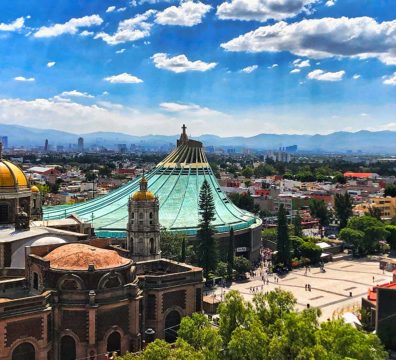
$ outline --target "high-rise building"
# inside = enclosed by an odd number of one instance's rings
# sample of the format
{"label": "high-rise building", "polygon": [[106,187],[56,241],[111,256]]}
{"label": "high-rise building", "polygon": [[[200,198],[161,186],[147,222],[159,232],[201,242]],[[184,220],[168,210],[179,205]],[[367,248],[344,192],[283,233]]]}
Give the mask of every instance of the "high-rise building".
{"label": "high-rise building", "polygon": [[1,138],[1,142],[3,146],[3,149],[7,149],[8,147],[8,136],[2,136]]}
{"label": "high-rise building", "polygon": [[48,139],[45,140],[44,151],[47,152],[48,150]]}
{"label": "high-rise building", "polygon": [[84,139],[81,137],[79,137],[78,140],[78,152],[83,152],[84,150]]}

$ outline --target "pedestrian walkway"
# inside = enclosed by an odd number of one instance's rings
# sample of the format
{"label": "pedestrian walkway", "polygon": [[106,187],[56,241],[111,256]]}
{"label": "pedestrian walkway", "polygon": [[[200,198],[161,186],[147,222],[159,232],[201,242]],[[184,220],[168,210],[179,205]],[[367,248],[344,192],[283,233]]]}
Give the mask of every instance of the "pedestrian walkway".
{"label": "pedestrian walkway", "polygon": [[351,311],[353,307],[358,307],[361,303],[361,297],[367,295],[368,288],[380,284],[392,281],[392,273],[380,271],[378,261],[371,261],[367,259],[361,260],[346,260],[325,264],[325,272],[321,271],[319,267],[312,267],[308,270],[304,268],[291,271],[286,276],[264,275],[265,281],[263,281],[262,273],[257,269],[255,276],[250,281],[242,283],[234,283],[229,289],[224,289],[220,288],[216,289],[216,296],[220,296],[231,289],[239,290],[246,300],[251,301],[256,292],[265,292],[270,291],[278,287],[284,290],[292,291],[297,300],[297,309],[305,309],[309,303],[309,307],[319,307],[322,312],[321,320],[337,317],[344,311]]}

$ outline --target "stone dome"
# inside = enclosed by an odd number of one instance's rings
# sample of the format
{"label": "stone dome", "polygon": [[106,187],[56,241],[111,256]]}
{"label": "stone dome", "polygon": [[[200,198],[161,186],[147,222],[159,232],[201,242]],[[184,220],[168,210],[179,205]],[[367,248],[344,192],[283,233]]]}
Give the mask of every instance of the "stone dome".
{"label": "stone dome", "polygon": [[44,259],[50,261],[50,267],[54,269],[69,270],[77,270],[86,271],[90,265],[93,265],[96,270],[105,269],[111,269],[129,264],[131,260],[120,256],[116,251],[112,250],[103,249],[84,244],[74,243],[72,244],[68,244],[58,247],[46,255]]}
{"label": "stone dome", "polygon": [[28,189],[28,181],[26,176],[20,168],[14,164],[8,161],[1,159],[0,162],[0,192],[14,192],[20,189]]}

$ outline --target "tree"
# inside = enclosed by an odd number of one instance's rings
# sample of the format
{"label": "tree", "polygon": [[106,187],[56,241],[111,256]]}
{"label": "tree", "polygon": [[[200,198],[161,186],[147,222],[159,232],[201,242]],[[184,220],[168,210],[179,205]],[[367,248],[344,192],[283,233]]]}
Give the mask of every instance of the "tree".
{"label": "tree", "polygon": [[301,221],[301,217],[300,217],[299,213],[297,213],[293,220],[294,229],[293,230],[294,236],[301,237],[303,237],[303,233]]}
{"label": "tree", "polygon": [[282,203],[279,208],[278,214],[277,237],[277,250],[278,252],[277,257],[277,261],[286,265],[290,265],[290,241],[288,231],[287,216],[286,211]]}
{"label": "tree", "polygon": [[199,198],[199,210],[200,220],[196,243],[197,247],[196,256],[197,254],[199,265],[203,267],[205,277],[211,272],[215,271],[217,263],[217,248],[214,236],[214,230],[210,224],[215,220],[215,207],[213,197],[210,186],[206,179],[205,179],[201,187]]}
{"label": "tree", "polygon": [[186,261],[186,240],[184,236],[183,236],[182,240],[181,257],[181,261],[184,262]]}
{"label": "tree", "polygon": [[242,296],[238,291],[232,290],[226,294],[223,302],[219,305],[218,309],[220,317],[219,322],[219,331],[221,336],[223,340],[223,345],[226,347],[231,339],[232,334],[237,327],[243,326],[247,326],[249,319],[250,321],[251,315],[252,307],[250,303],[246,302]]}
{"label": "tree", "polygon": [[248,166],[244,168],[241,173],[245,178],[251,178],[254,174],[254,170],[250,167]]}
{"label": "tree", "polygon": [[224,277],[228,276],[228,264],[224,262],[220,261],[217,263],[216,274],[216,275],[222,278],[226,278]]}
{"label": "tree", "polygon": [[329,226],[330,216],[326,203],[323,200],[311,199],[309,206],[311,215],[312,216],[319,219],[320,224],[322,227]]}
{"label": "tree", "polygon": [[40,193],[43,198],[45,198],[48,193],[50,192],[50,188],[48,184],[42,185],[44,184],[36,184],[36,186],[39,190]]}
{"label": "tree", "polygon": [[320,310],[313,308],[300,311],[295,310],[296,300],[290,292],[277,289],[266,294],[255,294],[252,303],[245,301],[238,291],[233,290],[226,294],[225,299],[219,306],[220,319],[218,328],[212,327],[207,318],[201,314],[195,314],[182,320],[178,334],[179,338],[172,346],[159,339],[148,345],[143,353],[137,355],[129,354],[119,358],[126,360],[157,360],[161,359],[177,360],[181,359],[196,360],[222,360],[226,359],[237,360],[241,359],[254,360],[313,360],[317,359],[330,360],[344,360],[348,359],[363,360],[387,360],[387,355],[377,335],[369,334],[339,320],[319,323]]}
{"label": "tree", "polygon": [[377,249],[380,240],[385,240],[390,233],[385,229],[385,225],[379,220],[373,217],[369,216],[363,216],[361,217],[353,217],[349,219],[347,227],[348,228],[362,232],[363,236],[358,245],[359,252],[363,254],[371,253]]}
{"label": "tree", "polygon": [[254,169],[254,174],[256,178],[264,177],[274,175],[276,174],[276,170],[272,165],[266,164],[261,164]]}
{"label": "tree", "polygon": [[229,242],[228,246],[227,259],[227,276],[229,280],[231,280],[234,267],[234,245],[235,239],[234,234],[234,230],[231,226],[230,233]]}
{"label": "tree", "polygon": [[233,332],[230,340],[228,344],[228,352],[227,350],[228,359],[234,360],[238,360],[242,359],[247,360],[263,360],[267,359],[266,352],[265,350],[269,341],[268,336],[263,327],[259,321],[252,321],[245,327],[237,327]]}
{"label": "tree", "polygon": [[295,306],[297,302],[292,293],[288,291],[286,291],[276,288],[275,290],[268,293],[260,293],[255,295],[253,299],[253,303],[258,317],[264,327],[269,327],[275,323],[279,319],[280,319],[287,314],[293,311]]}
{"label": "tree", "polygon": [[277,229],[275,228],[271,228],[267,229],[264,229],[262,232],[262,237],[263,245],[266,246],[267,246],[266,242],[271,242],[275,244],[276,244],[277,240]]}
{"label": "tree", "polygon": [[385,226],[386,232],[387,230],[389,234],[386,239],[388,243],[390,246],[391,251],[395,252],[396,250],[396,226],[394,225],[387,225]]}
{"label": "tree", "polygon": [[163,230],[161,233],[161,251],[162,257],[170,259],[177,261],[181,261],[184,262],[183,258],[183,243],[186,244],[185,236],[181,234],[173,233]]}
{"label": "tree", "polygon": [[315,338],[318,345],[326,349],[328,354],[332,356],[326,358],[337,360],[342,360],[347,358],[356,359],[365,359],[370,360],[387,359],[388,357],[377,335],[369,334],[359,330],[348,324],[343,323],[341,319],[334,321],[329,321],[321,323],[320,329],[315,333]]}
{"label": "tree", "polygon": [[251,264],[249,260],[242,256],[238,256],[234,257],[234,268],[238,275],[243,275],[250,270],[251,266]]}
{"label": "tree", "polygon": [[377,207],[373,206],[369,206],[367,214],[366,212],[365,215],[375,218],[379,220],[381,220],[381,209]]}
{"label": "tree", "polygon": [[304,241],[301,245],[299,249],[301,256],[310,260],[310,262],[314,264],[319,262],[321,258],[322,250],[319,246],[309,241]]}
{"label": "tree", "polygon": [[384,192],[384,196],[396,197],[396,184],[388,184],[390,185],[386,185]]}
{"label": "tree", "polygon": [[335,196],[335,200],[334,205],[336,214],[338,219],[340,223],[340,229],[342,229],[347,226],[348,219],[353,215],[352,206],[353,206],[352,199],[348,192],[345,192],[345,194],[336,194]]}
{"label": "tree", "polygon": [[195,313],[190,317],[184,317],[181,322],[178,332],[178,342],[181,338],[196,350],[202,352],[205,359],[218,359],[222,346],[222,340],[217,329],[213,327],[206,316],[200,313]]}
{"label": "tree", "polygon": [[360,253],[363,240],[365,234],[361,231],[346,227],[346,228],[342,229],[339,235],[341,240],[342,240],[348,244],[353,246],[356,252]]}

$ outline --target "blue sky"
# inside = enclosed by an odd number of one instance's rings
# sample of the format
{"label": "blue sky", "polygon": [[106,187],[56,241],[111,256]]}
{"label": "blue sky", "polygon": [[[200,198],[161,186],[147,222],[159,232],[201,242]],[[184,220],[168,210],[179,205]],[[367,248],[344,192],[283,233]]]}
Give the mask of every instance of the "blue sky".
{"label": "blue sky", "polygon": [[130,0],[66,0],[60,1],[38,0],[15,0],[11,2],[0,1],[0,122],[44,128],[53,128],[79,133],[98,131],[119,131],[137,135],[152,134],[176,134],[184,121],[192,134],[251,135],[259,133],[327,133],[335,131],[380,130],[396,130],[396,8],[393,0],[218,0],[214,1]]}

